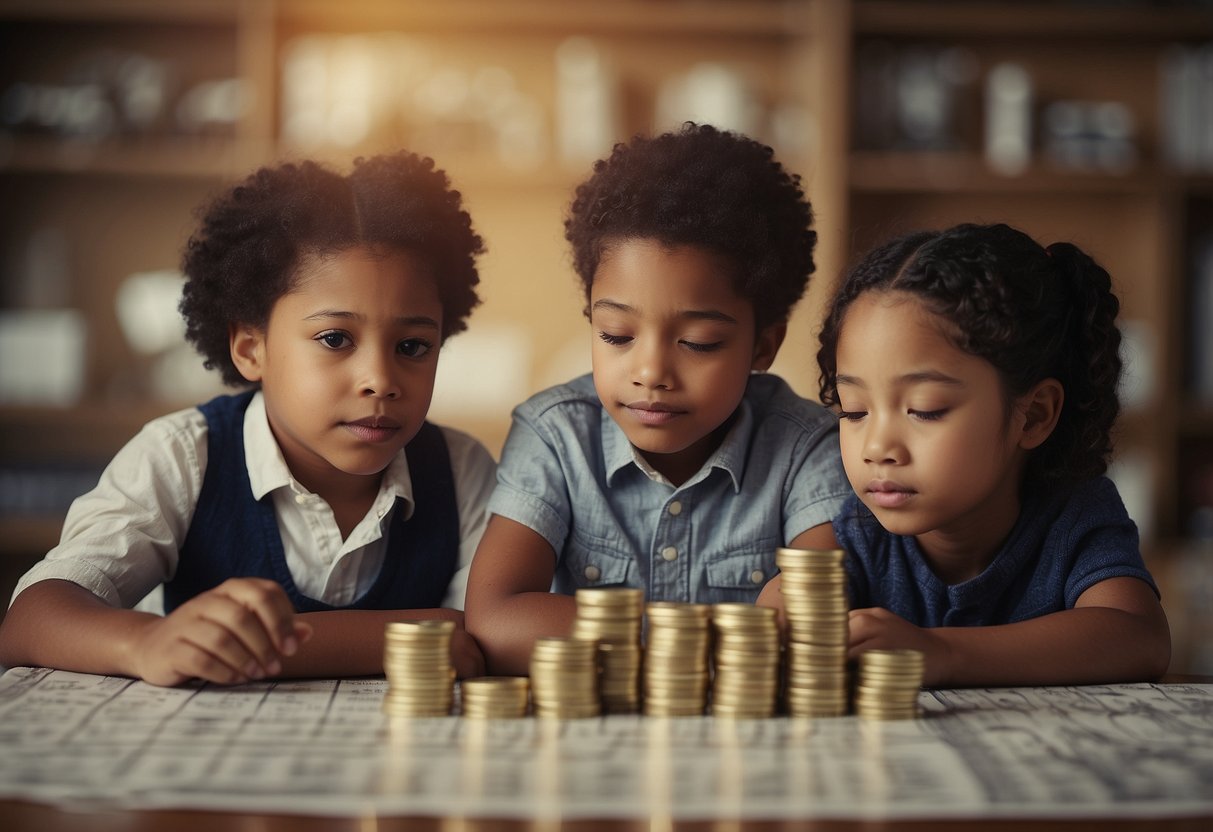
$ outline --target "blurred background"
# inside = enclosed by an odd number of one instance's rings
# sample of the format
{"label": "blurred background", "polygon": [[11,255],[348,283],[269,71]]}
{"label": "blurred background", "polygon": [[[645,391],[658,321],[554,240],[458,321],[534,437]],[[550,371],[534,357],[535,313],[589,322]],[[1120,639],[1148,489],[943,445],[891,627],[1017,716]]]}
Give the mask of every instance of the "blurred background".
{"label": "blurred background", "polygon": [[483,305],[443,352],[432,418],[474,433],[497,455],[514,405],[531,393],[589,369],[589,337],[561,226],[572,190],[616,141],[697,120],[747,133],[773,146],[784,165],[801,175],[818,217],[818,269],[775,368],[804,395],[816,397],[816,328],[834,280],[859,253],[892,234],[964,221],[1009,221],[1046,242],[1069,239],[1107,266],[1122,298],[1127,368],[1114,476],[1142,532],[1147,561],[1161,582],[1176,645],[1172,671],[1213,673],[1213,1],[1077,0],[1070,2],[934,2],[915,0],[343,0],[0,0],[0,596],[6,602],[16,577],[56,542],[66,506],[94,483],[109,457],[149,419],[223,392],[181,337],[179,256],[201,202],[265,163],[315,157],[346,171],[354,157],[404,147],[433,156],[461,192],[489,251],[481,263]]}

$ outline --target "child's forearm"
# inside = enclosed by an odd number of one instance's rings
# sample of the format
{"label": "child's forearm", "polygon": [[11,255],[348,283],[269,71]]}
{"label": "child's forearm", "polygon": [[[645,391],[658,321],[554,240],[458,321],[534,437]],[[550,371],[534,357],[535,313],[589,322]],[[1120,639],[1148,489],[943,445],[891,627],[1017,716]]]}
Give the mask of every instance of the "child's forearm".
{"label": "child's forearm", "polygon": [[312,627],[312,636],[295,655],[284,660],[281,675],[285,677],[337,677],[379,675],[384,672],[384,636],[386,625],[392,622],[415,620],[453,620],[461,628],[464,614],[456,609],[433,609],[367,610],[340,610],[299,614],[296,618]]}
{"label": "child's forearm", "polygon": [[503,598],[482,607],[468,623],[470,633],[478,641],[484,652],[489,673],[500,675],[528,675],[531,652],[536,638],[570,635],[576,614],[576,601],[572,596],[543,592],[525,592]]}
{"label": "child's forearm", "polygon": [[0,667],[42,666],[103,675],[139,676],[134,658],[135,646],[146,627],[155,623],[160,618],[152,614],[112,607],[81,586],[65,580],[46,580],[31,585],[14,600],[0,628]]}
{"label": "child's forearm", "polygon": [[972,686],[1093,684],[1155,680],[1166,672],[1170,658],[1170,635],[1162,611],[1139,613],[1109,608],[1081,607],[1013,624],[982,627],[937,628],[929,632],[944,646],[943,661],[935,668],[928,667],[926,685],[937,687]]}

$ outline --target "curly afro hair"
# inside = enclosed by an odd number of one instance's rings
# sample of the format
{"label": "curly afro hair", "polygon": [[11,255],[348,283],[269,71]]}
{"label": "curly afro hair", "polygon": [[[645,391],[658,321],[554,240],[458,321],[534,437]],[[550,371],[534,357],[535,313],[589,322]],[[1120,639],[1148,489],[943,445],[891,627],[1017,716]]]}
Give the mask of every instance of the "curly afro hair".
{"label": "curly afro hair", "polygon": [[1064,388],[1064,405],[1054,432],[1029,458],[1027,478],[1040,483],[1071,483],[1104,474],[1112,451],[1111,429],[1119,412],[1118,385],[1122,370],[1121,336],[1115,322],[1120,307],[1107,272],[1076,246],[1060,242],[1044,248],[1027,235],[1008,226],[964,224],[940,232],[919,232],[895,239],[869,253],[841,283],[826,314],[818,356],[821,400],[830,406],[838,404],[836,349],[849,306],[866,291],[898,291],[912,294],[943,320],[957,349],[989,361],[999,371],[1008,403],[1045,378],[1056,378]]}
{"label": "curly afro hair", "polygon": [[655,239],[667,245],[694,245],[721,255],[732,265],[735,290],[753,304],[757,329],[785,320],[804,293],[814,268],[813,253],[817,235],[812,229],[812,213],[797,176],[784,170],[771,148],[738,134],[687,122],[679,132],[617,144],[609,158],[595,162],[593,175],[578,187],[565,222],[565,235],[572,247],[575,267],[588,300],[598,263],[614,242],[631,239]]}
{"label": "curly afro hair", "polygon": [[479,300],[474,287],[480,282],[474,259],[485,249],[448,178],[429,158],[403,152],[355,161],[353,171],[345,177],[311,161],[262,168],[203,208],[200,226],[185,247],[182,269],[187,278],[179,308],[186,321],[186,336],[203,356],[207,369],[218,369],[228,385],[248,385],[230,359],[229,326],[236,324],[265,328],[275,301],[294,287],[299,265],[308,256],[333,254],[358,245],[405,251],[420,259],[435,275],[443,308],[442,338],[466,329],[466,319]]}

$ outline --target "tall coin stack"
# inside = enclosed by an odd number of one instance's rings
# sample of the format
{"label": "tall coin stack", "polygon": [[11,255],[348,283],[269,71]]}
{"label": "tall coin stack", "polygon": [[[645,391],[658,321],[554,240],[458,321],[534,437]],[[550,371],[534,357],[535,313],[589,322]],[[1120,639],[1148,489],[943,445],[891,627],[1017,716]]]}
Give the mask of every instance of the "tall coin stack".
{"label": "tall coin stack", "polygon": [[526,717],[529,701],[529,679],[525,677],[487,677],[467,678],[461,683],[462,713],[464,717],[480,719],[509,719]]}
{"label": "tall coin stack", "polygon": [[606,713],[637,713],[640,709],[641,637],[644,597],[641,589],[617,588],[579,589],[575,593],[577,611],[573,629],[573,637],[598,642],[600,655],[602,708]]}
{"label": "tall coin stack", "polygon": [[452,709],[455,673],[450,660],[450,645],[455,623],[445,620],[419,620],[387,623],[385,630],[384,669],[388,684],[383,709],[389,716],[412,717],[447,716]]}
{"label": "tall coin stack", "polygon": [[794,717],[825,717],[846,715],[848,703],[847,659],[848,617],[847,578],[844,566],[845,552],[841,550],[805,550],[778,548],[775,558],[781,574],[783,598],[788,625],[788,642],[786,648],[786,701],[789,714]]}
{"label": "tall coin stack", "polygon": [[717,716],[739,718],[766,718],[774,715],[780,668],[780,641],[776,609],[741,603],[718,603],[712,606],[712,627],[715,637],[715,673],[712,689],[712,713]]}
{"label": "tall coin stack", "polygon": [[568,719],[595,717],[601,713],[599,682],[598,642],[570,637],[546,637],[536,639],[530,663],[530,675],[533,706],[537,717]]}
{"label": "tall coin stack", "polygon": [[924,656],[920,651],[905,649],[867,650],[860,654],[858,684],[856,690],[856,713],[863,718],[882,720],[914,719],[918,711],[917,701],[924,675]]}
{"label": "tall coin stack", "polygon": [[705,713],[710,680],[709,669],[711,607],[705,604],[665,602],[651,602],[646,605],[648,624],[644,669],[644,713],[652,717],[699,716]]}

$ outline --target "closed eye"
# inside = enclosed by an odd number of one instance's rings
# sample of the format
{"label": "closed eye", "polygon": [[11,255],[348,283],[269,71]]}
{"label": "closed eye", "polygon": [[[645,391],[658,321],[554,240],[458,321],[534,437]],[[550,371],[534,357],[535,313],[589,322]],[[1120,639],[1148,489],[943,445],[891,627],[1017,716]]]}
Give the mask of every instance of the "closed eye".
{"label": "closed eye", "polygon": [[689,349],[695,352],[706,353],[716,351],[723,345],[723,341],[708,343],[693,342],[687,340],[683,340],[679,342]]}
{"label": "closed eye", "polygon": [[855,422],[859,421],[867,415],[867,411],[851,411],[839,410],[838,413],[840,420]]}
{"label": "closed eye", "polygon": [[598,333],[600,339],[606,343],[615,346],[622,346],[628,343],[632,340],[632,336],[616,335],[603,331]]}
{"label": "closed eye", "polygon": [[921,411],[910,409],[910,415],[922,421],[937,421],[943,418],[947,413],[948,409],[941,409],[929,411]]}

